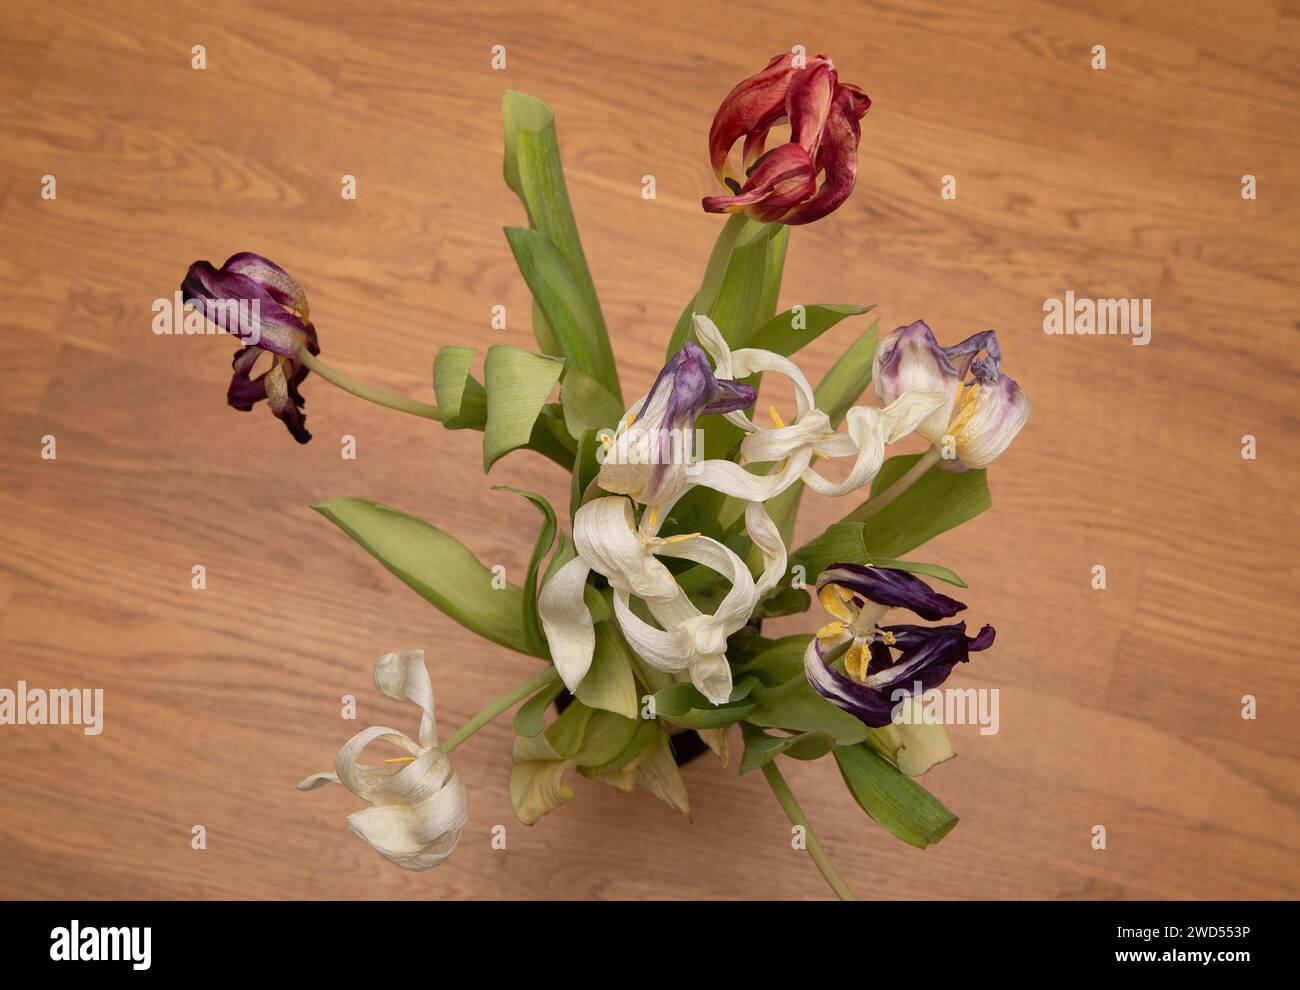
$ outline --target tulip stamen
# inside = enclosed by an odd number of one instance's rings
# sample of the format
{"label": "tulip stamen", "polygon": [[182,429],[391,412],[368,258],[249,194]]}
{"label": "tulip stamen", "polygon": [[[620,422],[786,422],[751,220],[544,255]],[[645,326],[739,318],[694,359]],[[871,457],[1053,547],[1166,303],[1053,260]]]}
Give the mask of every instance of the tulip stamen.
{"label": "tulip stamen", "polygon": [[662,539],[662,544],[667,545],[682,542],[696,538],[702,535],[698,532],[675,535]]}
{"label": "tulip stamen", "polygon": [[396,764],[408,764],[415,761],[415,757],[409,756],[402,757],[398,757],[388,758],[384,760],[385,763]]}

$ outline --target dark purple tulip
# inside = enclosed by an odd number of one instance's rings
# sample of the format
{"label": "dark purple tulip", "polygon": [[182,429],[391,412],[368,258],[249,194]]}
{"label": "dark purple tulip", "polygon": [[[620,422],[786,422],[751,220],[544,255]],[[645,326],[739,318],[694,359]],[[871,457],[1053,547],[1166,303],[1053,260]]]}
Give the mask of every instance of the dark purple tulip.
{"label": "dark purple tulip", "polygon": [[[304,399],[298,388],[309,372],[298,357],[302,348],[319,355],[318,335],[310,321],[305,291],[285,270],[257,254],[243,252],[232,256],[218,269],[206,260],[192,263],[180,288],[185,302],[198,308],[211,324],[247,343],[234,354],[234,371],[227,395],[228,404],[244,412],[263,399],[299,443],[307,443],[311,437],[305,426]],[[255,378],[251,374],[263,352],[271,354],[271,366]]]}
{"label": "dark purple tulip", "polygon": [[[824,697],[873,728],[889,725],[898,702],[896,691],[918,696],[944,683],[957,663],[969,661],[969,653],[986,649],[994,642],[995,629],[986,624],[975,637],[967,637],[965,621],[943,626],[896,625],[876,627],[873,620],[859,625],[859,615],[868,603],[889,607],[903,607],[929,619],[948,618],[967,606],[949,597],[935,592],[913,574],[895,569],[866,567],[854,564],[835,564],[824,570],[817,586],[818,597],[839,620],[820,630],[805,652],[805,671],[811,685]],[[846,655],[846,667],[852,676],[842,674],[830,665],[841,655]]]}

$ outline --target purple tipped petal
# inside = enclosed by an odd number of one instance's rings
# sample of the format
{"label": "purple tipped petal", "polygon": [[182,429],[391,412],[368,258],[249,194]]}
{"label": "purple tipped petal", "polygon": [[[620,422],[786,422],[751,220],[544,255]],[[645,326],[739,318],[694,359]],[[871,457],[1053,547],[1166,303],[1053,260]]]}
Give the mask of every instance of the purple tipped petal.
{"label": "purple tipped petal", "polygon": [[921,694],[943,683],[957,663],[969,661],[969,652],[987,649],[992,643],[996,634],[993,627],[986,624],[974,638],[965,636],[966,623],[960,622],[951,625],[928,627],[909,625],[882,627],[884,631],[893,634],[900,655],[897,660],[885,662],[888,651],[878,658],[874,649],[867,679],[870,686],[883,690],[896,686],[914,691],[919,681]]}
{"label": "purple tipped petal", "polygon": [[756,400],[756,392],[750,385],[740,382],[727,379],[716,379],[718,396],[701,409],[701,414],[723,414],[752,407]]}
{"label": "purple tipped petal", "polygon": [[974,334],[955,345],[944,349],[945,354],[958,370],[958,374],[963,378],[969,369],[975,380],[982,384],[995,383],[999,378],[1001,359],[1000,349],[994,330],[986,330]]}
{"label": "purple tipped petal", "polygon": [[817,585],[819,591],[827,584],[835,584],[848,589],[877,604],[906,608],[925,619],[934,620],[951,617],[966,607],[964,603],[934,591],[923,581],[911,573],[891,568],[871,567],[848,563],[831,565],[822,572]]}

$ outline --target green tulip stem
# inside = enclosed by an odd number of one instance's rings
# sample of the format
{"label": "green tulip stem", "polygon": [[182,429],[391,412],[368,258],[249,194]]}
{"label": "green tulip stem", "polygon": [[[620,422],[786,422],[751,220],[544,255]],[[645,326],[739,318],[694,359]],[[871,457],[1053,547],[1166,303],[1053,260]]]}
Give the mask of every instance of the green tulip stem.
{"label": "green tulip stem", "polygon": [[856,897],[837,872],[776,764],[775,760],[763,765],[763,772],[773,792],[792,824],[802,828],[807,850],[825,879],[841,901],[854,901]]}
{"label": "green tulip stem", "polygon": [[865,521],[884,509],[899,497],[937,463],[941,455],[939,446],[931,446],[908,471],[877,496],[872,498],[851,514],[851,520],[858,522]]}
{"label": "green tulip stem", "polygon": [[720,233],[711,252],[700,288],[696,298],[695,311],[703,315],[708,315],[718,299],[736,242],[749,223],[749,219],[742,214],[736,213],[729,216]]}
{"label": "green tulip stem", "polygon": [[298,360],[318,376],[345,391],[358,397],[379,405],[437,421],[442,420],[437,406],[399,396],[359,383],[337,371],[322,362],[305,348],[301,348],[298,354]]}
{"label": "green tulip stem", "polygon": [[439,747],[444,754],[448,754],[484,726],[523,699],[552,684],[560,678],[558,672],[552,665],[494,701],[473,717]]}

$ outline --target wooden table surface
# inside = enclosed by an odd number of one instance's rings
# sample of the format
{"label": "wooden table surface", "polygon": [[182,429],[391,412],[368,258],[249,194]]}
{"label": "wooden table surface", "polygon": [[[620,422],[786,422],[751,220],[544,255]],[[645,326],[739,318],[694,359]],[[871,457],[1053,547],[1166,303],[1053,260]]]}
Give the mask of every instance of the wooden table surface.
{"label": "wooden table surface", "polygon": [[[4,525],[0,571],[0,686],[103,687],[105,729],[0,726],[0,896],[8,898],[819,898],[827,892],[763,781],[700,759],[686,770],[693,816],[575,777],[576,801],[531,829],[515,822],[508,798],[510,721],[492,724],[455,754],[471,795],[472,820],[451,863],[418,876],[391,867],[344,829],[359,801],[339,787],[303,795],[292,788],[363,724],[415,725],[410,707],[378,699],[369,682],[374,659],[397,646],[427,648],[444,734],[535,670],[537,662],[482,643],[419,599],[307,506],[337,494],[374,498],[426,517],[519,577],[536,531],[535,509],[489,487],[509,483],[560,498],[568,480],[537,455],[513,454],[483,477],[479,437],[371,406],[309,379],[310,446],[297,447],[263,407],[243,416],[224,405],[231,340],[154,335],[152,302],[172,294],[190,261],[254,249],[287,266],[307,288],[326,360],[357,379],[431,401],[430,362],[442,344],[531,346],[527,293],[500,232],[523,216],[500,176],[502,90],[521,89],[554,105],[572,198],[629,395],[644,392],[720,224],[698,206],[714,190],[704,138],[727,88],[794,43],[826,53],[872,96],[856,193],[834,216],[794,231],[781,302],[877,302],[883,330],[924,317],[946,343],[994,326],[1011,372],[1035,403],[1029,426],[990,474],[994,509],[912,555],[950,565],[969,581],[970,620],[997,625],[997,646],[958,672],[953,684],[1001,690],[1000,733],[953,729],[960,755],[925,781],[963,820],[941,845],[922,852],[895,842],[852,804],[831,762],[791,765],[787,775],[834,858],[861,896],[884,898],[1294,898],[1300,873],[1300,659],[1297,655],[1297,231],[1300,227],[1300,8],[1294,3],[828,3],[484,4],[139,3],[6,2],[0,24],[0,355]],[[1065,294],[1152,299],[1152,341],[1043,334],[1043,301]],[[859,318],[801,352],[815,381],[865,323]],[[851,506],[807,497],[799,535],[807,539]],[[343,694],[359,698],[358,722],[339,719]],[[488,326],[495,304],[507,306],[508,330]],[[490,68],[491,46],[506,46],[507,70]],[[356,201],[340,197],[342,175],[356,176]],[[1258,199],[1242,199],[1242,175],[1256,176]],[[193,45],[206,45],[207,69],[191,69]],[[207,568],[207,590],[191,589],[193,565]],[[505,852],[489,845],[496,824],[508,827]],[[340,457],[341,436],[356,437],[357,459]],[[1092,69],[1092,45],[1106,45],[1107,68]],[[642,199],[642,175],[656,176],[657,199]],[[1243,435],[1257,437],[1258,459],[1242,458]],[[956,177],[957,199],[940,198],[943,176]],[[1257,698],[1257,719],[1242,719],[1243,695]],[[1095,564],[1107,568],[1107,589],[1090,587]],[[56,437],[57,459],[41,458],[43,436]]]}

